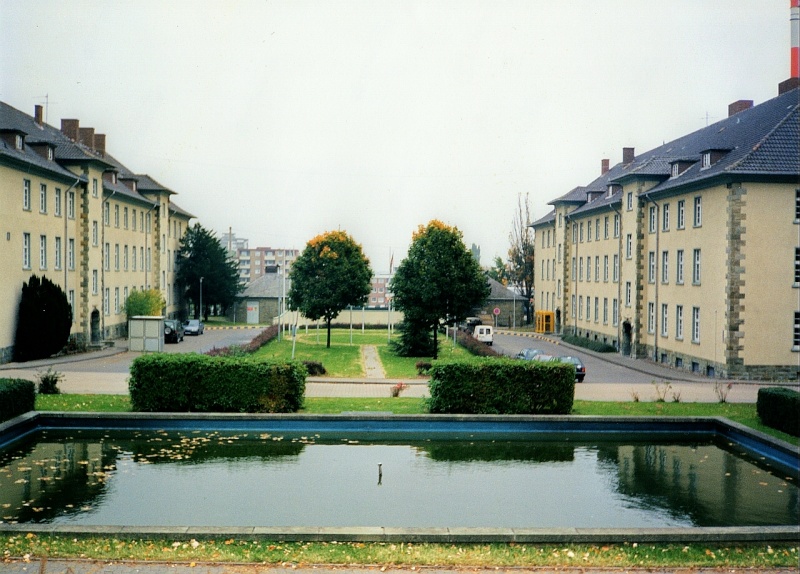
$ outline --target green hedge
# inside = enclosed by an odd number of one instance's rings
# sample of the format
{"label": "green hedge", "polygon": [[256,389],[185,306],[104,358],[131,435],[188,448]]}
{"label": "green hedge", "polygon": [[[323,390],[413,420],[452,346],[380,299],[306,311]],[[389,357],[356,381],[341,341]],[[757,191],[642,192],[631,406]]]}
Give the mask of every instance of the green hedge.
{"label": "green hedge", "polygon": [[591,340],[591,339],[574,335],[562,335],[562,341],[577,346],[597,352],[605,353],[610,352],[616,352],[616,349],[612,346],[600,341]]}
{"label": "green hedge", "polygon": [[767,387],[758,389],[757,400],[757,412],[762,422],[768,426],[795,436],[800,436],[800,393],[794,390],[782,387]]}
{"label": "green hedge", "polygon": [[129,387],[132,410],[155,412],[295,412],[302,407],[304,397],[306,370],[300,362],[281,362],[238,357],[211,356],[195,354],[172,354],[161,353],[140,356],[133,361],[130,371]]}
{"label": "green hedge", "polygon": [[466,361],[434,362],[430,372],[431,378],[429,385],[430,395],[428,406],[431,413],[485,414],[570,414],[573,405],[575,383],[574,366],[570,364],[546,363],[508,359],[477,358]]}
{"label": "green hedge", "polygon": [[0,379],[0,423],[35,409],[35,386],[34,382],[23,379]]}

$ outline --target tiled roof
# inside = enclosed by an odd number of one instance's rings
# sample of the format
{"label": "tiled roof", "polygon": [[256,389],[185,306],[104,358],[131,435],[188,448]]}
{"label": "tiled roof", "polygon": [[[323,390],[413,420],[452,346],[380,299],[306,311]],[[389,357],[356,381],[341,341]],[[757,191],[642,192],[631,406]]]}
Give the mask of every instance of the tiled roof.
{"label": "tiled roof", "polygon": [[[239,296],[241,298],[277,298],[283,296],[284,290],[284,275],[276,273],[267,273],[248,283],[244,290]],[[289,293],[291,286],[291,281],[290,277],[286,276],[285,281],[285,293]]]}
{"label": "tiled roof", "polygon": [[520,296],[517,295],[511,290],[492,278],[488,278],[488,282],[490,289],[490,293],[486,300],[509,300],[520,299]]}
{"label": "tiled roof", "polygon": [[555,220],[555,209],[543,217],[537,220],[530,225],[530,227],[537,227],[551,223]]}
{"label": "tiled roof", "polygon": [[566,194],[562,196],[555,200],[547,203],[550,205],[554,205],[558,203],[580,203],[586,201],[587,197],[587,188],[580,186],[574,188]]}

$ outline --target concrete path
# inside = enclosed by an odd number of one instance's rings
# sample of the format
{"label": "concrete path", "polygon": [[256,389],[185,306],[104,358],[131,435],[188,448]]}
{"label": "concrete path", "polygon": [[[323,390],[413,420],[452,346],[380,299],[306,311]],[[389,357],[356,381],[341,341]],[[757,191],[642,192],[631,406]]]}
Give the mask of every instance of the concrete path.
{"label": "concrete path", "polygon": [[361,348],[361,354],[362,362],[367,379],[385,379],[386,377],[381,360],[378,353],[377,347],[373,345],[363,345]]}

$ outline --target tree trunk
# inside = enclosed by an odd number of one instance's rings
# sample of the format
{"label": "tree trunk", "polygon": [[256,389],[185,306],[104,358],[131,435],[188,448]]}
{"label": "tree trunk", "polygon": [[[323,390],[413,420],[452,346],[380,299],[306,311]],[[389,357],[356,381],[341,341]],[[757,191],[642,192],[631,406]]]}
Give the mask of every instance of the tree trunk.
{"label": "tree trunk", "polygon": [[331,320],[330,318],[326,318],[327,332],[327,348],[330,348],[331,344]]}

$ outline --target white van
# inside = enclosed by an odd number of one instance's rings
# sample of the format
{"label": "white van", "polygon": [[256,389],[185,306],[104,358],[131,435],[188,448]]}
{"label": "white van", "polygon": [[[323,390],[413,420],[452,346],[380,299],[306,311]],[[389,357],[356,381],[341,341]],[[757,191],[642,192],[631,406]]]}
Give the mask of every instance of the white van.
{"label": "white van", "polygon": [[490,346],[492,346],[493,340],[493,330],[492,326],[486,325],[477,325],[474,327],[473,336],[479,341],[485,343]]}

